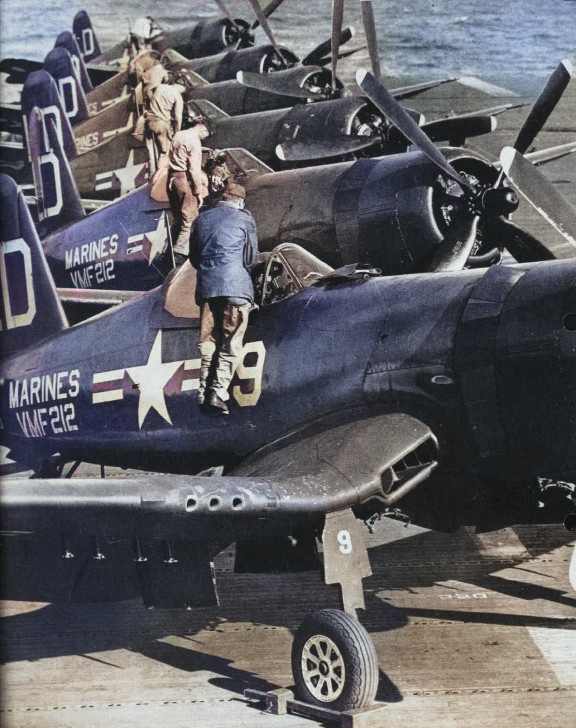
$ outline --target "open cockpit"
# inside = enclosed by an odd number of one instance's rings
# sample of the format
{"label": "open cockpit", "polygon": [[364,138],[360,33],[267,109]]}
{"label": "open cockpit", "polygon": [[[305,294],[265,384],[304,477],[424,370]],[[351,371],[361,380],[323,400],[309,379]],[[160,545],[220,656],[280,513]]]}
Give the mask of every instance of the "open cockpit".
{"label": "open cockpit", "polygon": [[[266,306],[280,301],[308,287],[320,279],[333,273],[335,270],[295,243],[283,243],[268,253],[260,253],[261,260],[253,270],[253,277],[255,293],[255,303],[259,306]],[[164,288],[164,310],[176,318],[199,319],[199,309],[195,300],[196,272],[188,261],[173,276]]]}

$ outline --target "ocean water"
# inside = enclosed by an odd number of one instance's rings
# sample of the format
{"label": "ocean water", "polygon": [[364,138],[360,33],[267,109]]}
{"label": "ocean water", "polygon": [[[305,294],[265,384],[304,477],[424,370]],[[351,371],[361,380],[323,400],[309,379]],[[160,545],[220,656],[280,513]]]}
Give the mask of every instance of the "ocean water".
{"label": "ocean water", "polygon": [[[487,81],[505,86],[523,95],[536,95],[552,70],[564,57],[576,62],[576,0],[427,0],[373,0],[383,74],[385,78],[405,78],[416,81],[430,80],[449,75],[477,75]],[[69,0],[46,2],[38,0],[0,0],[0,54],[3,58],[13,56],[42,60],[51,48],[58,33],[71,27],[73,17],[79,9],[86,9],[90,15],[102,49],[124,37],[135,17],[151,14],[166,28],[178,27],[219,13],[216,4],[210,0],[93,0],[84,4]],[[286,0],[269,20],[277,40],[291,48],[301,57],[330,35],[331,0]],[[362,42],[362,28],[359,0],[346,0],[344,21],[357,29],[355,41]],[[252,20],[254,16],[247,0],[224,0],[233,16]],[[264,43],[266,38],[261,30],[256,37]]]}

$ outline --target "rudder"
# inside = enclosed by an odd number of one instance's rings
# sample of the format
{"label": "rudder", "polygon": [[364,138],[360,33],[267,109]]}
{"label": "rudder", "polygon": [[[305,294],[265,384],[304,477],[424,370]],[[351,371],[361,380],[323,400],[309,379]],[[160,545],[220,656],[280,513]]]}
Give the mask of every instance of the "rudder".
{"label": "rudder", "polygon": [[41,109],[34,107],[28,117],[28,149],[32,167],[38,212],[38,233],[42,238],[60,228],[84,218],[85,214],[79,192],[68,161],[62,147],[62,140],[52,114],[45,115]]}
{"label": "rudder", "polygon": [[97,38],[92,26],[90,19],[86,11],[82,10],[75,15],[73,22],[73,32],[84,59],[85,63],[88,63],[101,55],[101,52]]}
{"label": "rudder", "polygon": [[39,108],[45,116],[52,115],[61,140],[63,148],[68,159],[74,158],[77,154],[71,124],[64,110],[56,85],[55,81],[48,71],[43,69],[29,74],[23,87],[21,98],[21,106],[27,143],[28,145],[28,119],[34,107]]}
{"label": "rudder", "polygon": [[88,119],[88,110],[86,96],[74,67],[71,55],[64,46],[56,46],[45,56],[44,67],[53,77],[56,81],[60,97],[67,115],[72,126]]}
{"label": "rudder", "polygon": [[3,213],[0,219],[0,280],[2,291],[0,314],[0,340],[3,357],[7,357],[36,343],[68,327],[68,323],[59,300],[36,230],[22,193],[12,179],[6,175],[0,173],[0,202]]}

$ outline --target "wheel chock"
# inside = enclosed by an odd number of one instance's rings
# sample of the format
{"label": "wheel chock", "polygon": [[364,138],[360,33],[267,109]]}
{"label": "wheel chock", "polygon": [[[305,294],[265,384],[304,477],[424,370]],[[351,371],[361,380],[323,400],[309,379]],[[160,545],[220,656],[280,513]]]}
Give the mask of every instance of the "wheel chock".
{"label": "wheel chock", "polygon": [[244,690],[244,696],[247,700],[261,703],[263,710],[275,715],[283,715],[287,713],[292,713],[311,718],[334,722],[341,728],[380,728],[383,709],[387,707],[384,703],[363,708],[341,712],[296,700],[292,691],[285,688],[280,688],[266,692],[250,689]]}

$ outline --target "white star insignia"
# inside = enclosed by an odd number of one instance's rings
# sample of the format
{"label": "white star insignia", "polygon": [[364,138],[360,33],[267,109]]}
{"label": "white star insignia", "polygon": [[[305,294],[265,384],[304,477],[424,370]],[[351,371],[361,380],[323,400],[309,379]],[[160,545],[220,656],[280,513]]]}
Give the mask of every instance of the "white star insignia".
{"label": "white star insignia", "polygon": [[5,465],[15,464],[15,461],[8,457],[11,449],[3,445],[0,448],[0,466],[7,466]]}
{"label": "white star insignia", "polygon": [[122,196],[136,187],[136,178],[147,164],[148,163],[134,164],[134,149],[131,148],[128,159],[124,168],[114,170],[113,173],[120,183],[121,187],[120,192]]}
{"label": "white star insignia", "polygon": [[163,251],[167,236],[166,217],[164,213],[161,214],[156,230],[145,233],[145,237],[150,244],[150,249],[148,257],[149,266],[156,256]]}
{"label": "white star insignia", "polygon": [[164,392],[165,387],[184,361],[162,363],[162,331],[159,330],[152,347],[146,365],[125,369],[127,373],[139,390],[138,422],[140,430],[146,416],[150,409],[154,408],[166,422],[172,425],[171,419],[167,410]]}

